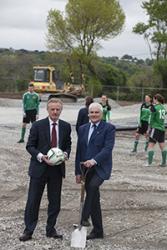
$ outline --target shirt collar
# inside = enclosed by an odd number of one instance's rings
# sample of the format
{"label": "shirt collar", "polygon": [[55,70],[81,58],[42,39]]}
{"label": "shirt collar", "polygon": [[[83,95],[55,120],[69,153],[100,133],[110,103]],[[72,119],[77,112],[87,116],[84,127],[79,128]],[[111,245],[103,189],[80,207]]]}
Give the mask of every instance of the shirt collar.
{"label": "shirt collar", "polygon": [[50,119],[50,117],[48,117],[50,126],[54,123],[57,123],[57,126],[59,124],[59,120],[58,120],[55,122]]}
{"label": "shirt collar", "polygon": [[100,123],[100,121],[96,123],[92,123],[91,121],[91,127],[92,129],[95,124],[97,128]]}

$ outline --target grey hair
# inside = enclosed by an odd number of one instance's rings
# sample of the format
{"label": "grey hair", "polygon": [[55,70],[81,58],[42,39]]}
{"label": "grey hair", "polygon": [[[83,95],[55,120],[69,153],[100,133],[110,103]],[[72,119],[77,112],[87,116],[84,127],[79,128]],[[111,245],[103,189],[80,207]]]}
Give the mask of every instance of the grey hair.
{"label": "grey hair", "polygon": [[47,103],[47,108],[49,104],[50,103],[59,103],[62,107],[63,109],[63,102],[59,99],[52,97],[54,98],[50,98]]}
{"label": "grey hair", "polygon": [[103,108],[102,105],[96,102],[94,102],[90,104],[89,107],[89,112],[90,110],[90,109],[94,108],[98,108],[96,109],[100,110],[101,114],[103,112]]}

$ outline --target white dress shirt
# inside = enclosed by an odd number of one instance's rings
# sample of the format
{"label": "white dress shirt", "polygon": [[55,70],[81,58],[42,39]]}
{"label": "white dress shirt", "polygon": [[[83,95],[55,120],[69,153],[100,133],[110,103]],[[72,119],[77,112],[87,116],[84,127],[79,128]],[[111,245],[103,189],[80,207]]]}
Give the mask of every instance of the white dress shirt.
{"label": "white dress shirt", "polygon": [[[58,146],[59,144],[59,130],[58,123],[59,125],[59,120],[57,120],[56,123],[58,125],[55,126],[57,138],[57,147],[60,147]],[[49,121],[50,129],[50,138],[51,140],[52,133],[52,129],[53,125],[52,124],[56,122],[54,122],[49,118],[51,117],[48,117]],[[37,159],[40,163],[41,162],[42,162],[43,153],[42,155],[41,151],[39,154],[38,152]]]}
{"label": "white dress shirt", "polygon": [[88,144],[90,139],[90,138],[94,130],[94,125],[96,125],[96,130],[100,122],[94,123],[91,122],[90,129],[89,127],[88,140]]}
{"label": "white dress shirt", "polygon": [[53,123],[54,123],[58,124],[55,126],[57,139],[57,147],[59,147],[59,125],[58,127],[59,123],[59,120],[58,120],[55,122],[53,122],[50,118],[49,116],[50,131],[50,139],[52,140],[51,136],[52,138],[52,131]]}

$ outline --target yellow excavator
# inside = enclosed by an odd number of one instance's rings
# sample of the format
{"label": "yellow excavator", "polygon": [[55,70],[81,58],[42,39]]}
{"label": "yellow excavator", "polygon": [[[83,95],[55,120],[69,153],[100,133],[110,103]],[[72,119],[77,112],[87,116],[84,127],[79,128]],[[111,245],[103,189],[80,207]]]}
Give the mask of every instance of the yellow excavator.
{"label": "yellow excavator", "polygon": [[54,67],[52,66],[35,66],[33,67],[34,73],[34,77],[32,81],[31,82],[34,86],[34,90],[38,93],[42,95],[43,94],[53,94],[58,97],[63,98],[70,98],[74,101],[77,101],[77,97],[80,96],[84,95],[85,88],[84,88],[83,84],[79,85],[74,84],[67,82],[69,83],[66,83],[60,80],[56,73],[56,71]]}

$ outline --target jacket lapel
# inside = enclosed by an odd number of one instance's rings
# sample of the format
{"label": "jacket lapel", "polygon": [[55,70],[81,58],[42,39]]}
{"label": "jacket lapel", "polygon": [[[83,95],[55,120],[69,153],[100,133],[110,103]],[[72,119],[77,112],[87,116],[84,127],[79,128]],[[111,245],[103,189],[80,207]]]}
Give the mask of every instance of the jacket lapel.
{"label": "jacket lapel", "polygon": [[50,127],[49,120],[50,119],[46,118],[44,127],[44,131],[46,136],[46,140],[48,143],[50,147],[51,142],[50,133]]}
{"label": "jacket lapel", "polygon": [[59,126],[59,143],[58,147],[61,148],[62,145],[63,133],[62,123],[60,119],[59,120],[59,124],[58,122]]}
{"label": "jacket lapel", "polygon": [[[104,125],[105,124],[101,121],[97,128],[95,132],[94,131],[90,138],[89,142],[92,142],[90,141],[94,140],[94,138],[102,132]],[[89,133],[89,130],[88,131]],[[87,138],[88,138],[88,137],[87,136]]]}
{"label": "jacket lapel", "polygon": [[85,126],[85,130],[83,134],[83,141],[84,139],[87,146],[88,142],[88,139],[89,131],[91,123],[88,123],[86,127]]}

